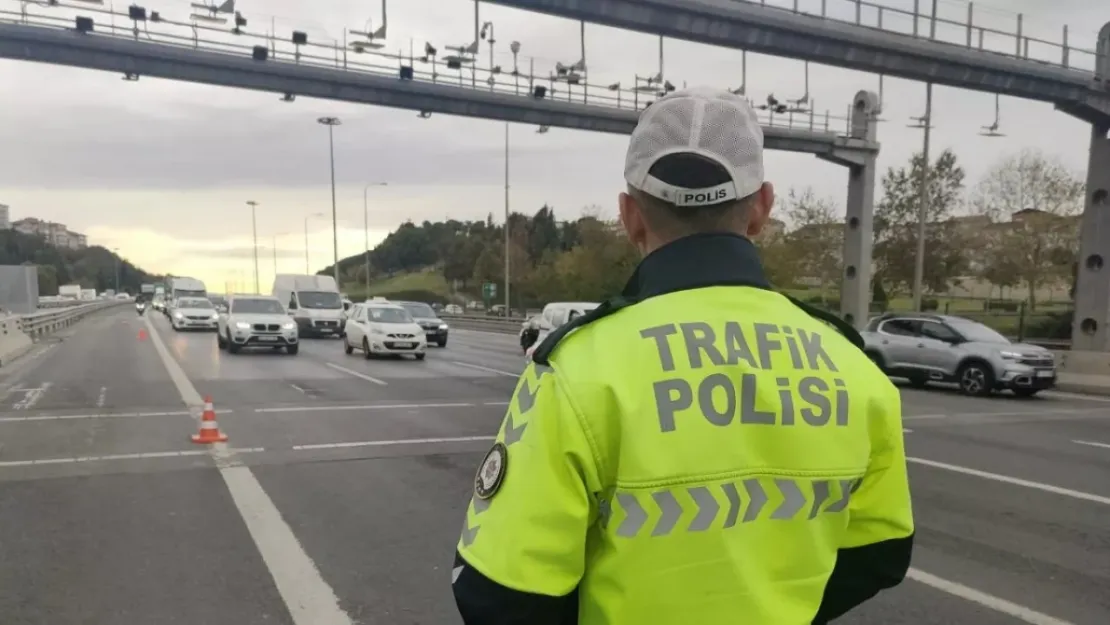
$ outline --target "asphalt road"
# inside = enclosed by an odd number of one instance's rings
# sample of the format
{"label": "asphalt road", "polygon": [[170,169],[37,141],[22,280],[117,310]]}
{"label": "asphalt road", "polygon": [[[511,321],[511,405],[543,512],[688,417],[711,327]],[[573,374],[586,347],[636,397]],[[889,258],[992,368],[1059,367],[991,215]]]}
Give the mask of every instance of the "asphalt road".
{"label": "asphalt road", "polygon": [[[426,361],[369,361],[344,354],[339,340],[306,340],[299,355],[218,352],[213,334],[173,332],[162,317],[140,318],[127,308],[99,313],[43,343],[0,374],[0,618],[5,625],[189,624],[232,625],[458,624],[449,588],[451,558],[475,468],[498,426],[523,361],[513,337],[454,330],[448,348],[432,350]],[[1106,625],[1110,611],[1110,400],[1059,395],[1022,401],[1006,397],[970,400],[945,390],[903,391],[918,535],[913,578],[840,621],[866,625],[1041,624]],[[199,397],[211,394],[228,446],[214,451],[191,443]]]}

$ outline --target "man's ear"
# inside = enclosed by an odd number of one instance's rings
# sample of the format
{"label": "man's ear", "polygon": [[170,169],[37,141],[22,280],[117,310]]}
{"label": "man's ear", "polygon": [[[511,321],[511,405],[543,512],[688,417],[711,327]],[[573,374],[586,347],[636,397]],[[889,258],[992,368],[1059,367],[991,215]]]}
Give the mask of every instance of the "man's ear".
{"label": "man's ear", "polygon": [[631,243],[639,250],[643,251],[647,245],[647,230],[642,209],[635,197],[628,193],[621,193],[618,199],[620,220]]}
{"label": "man's ear", "polygon": [[754,237],[761,233],[768,220],[774,203],[775,198],[773,185],[765,181],[755,195],[748,209],[749,215],[748,214],[747,235],[750,237]]}

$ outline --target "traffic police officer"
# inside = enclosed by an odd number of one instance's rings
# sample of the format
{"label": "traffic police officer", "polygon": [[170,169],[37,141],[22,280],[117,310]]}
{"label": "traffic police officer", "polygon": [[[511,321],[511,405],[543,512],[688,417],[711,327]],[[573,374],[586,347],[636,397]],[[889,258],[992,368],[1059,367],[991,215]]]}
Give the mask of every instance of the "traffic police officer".
{"label": "traffic police officer", "polygon": [[750,239],[764,227],[773,201],[773,187],[764,180],[762,130],[748,102],[724,91],[693,89],[664,96],[645,111],[631,137],[625,169],[628,191],[620,196],[620,217],[628,236],[645,256],[621,295],[559,329],[542,342],[520,380],[496,441],[478,469],[455,559],[452,590],[466,625],[798,625],[828,622],[902,580],[909,566],[913,533],[898,389],[862,354],[860,336],[844,322],[773,291]]}

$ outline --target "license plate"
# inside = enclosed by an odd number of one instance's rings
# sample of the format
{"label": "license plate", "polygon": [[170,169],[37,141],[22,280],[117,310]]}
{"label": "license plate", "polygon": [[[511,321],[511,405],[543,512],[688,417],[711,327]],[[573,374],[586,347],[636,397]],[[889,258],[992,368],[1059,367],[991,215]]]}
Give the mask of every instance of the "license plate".
{"label": "license plate", "polygon": [[397,348],[409,348],[413,347],[413,343],[405,342],[398,342],[393,345]]}
{"label": "license plate", "polygon": [[1055,377],[1055,372],[1051,370],[1041,370],[1036,372],[1036,377],[1041,378],[1050,378]]}
{"label": "license plate", "polygon": [[328,328],[319,328],[318,330],[322,333],[331,333],[332,331],[332,329]]}
{"label": "license plate", "polygon": [[278,337],[270,336],[260,336],[262,337],[258,337],[260,341],[269,342],[275,342],[279,340]]}

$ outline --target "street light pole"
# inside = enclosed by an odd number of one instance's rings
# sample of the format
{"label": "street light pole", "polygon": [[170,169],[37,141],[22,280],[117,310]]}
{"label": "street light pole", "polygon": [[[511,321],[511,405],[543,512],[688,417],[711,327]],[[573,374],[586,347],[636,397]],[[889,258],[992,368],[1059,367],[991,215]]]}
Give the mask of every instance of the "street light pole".
{"label": "street light pole", "polygon": [[117,295],[120,293],[120,267],[119,248],[113,248],[113,252],[115,260],[115,291]]}
{"label": "street light pole", "polygon": [[333,236],[333,273],[336,286],[341,288],[338,261],[338,238],[337,215],[335,174],[334,143],[334,136],[333,131],[334,127],[341,124],[341,120],[336,117],[322,117],[317,120],[320,124],[328,126],[329,138],[330,166],[331,174],[332,216]]}
{"label": "street light pole", "polygon": [[931,126],[933,84],[929,82],[926,87],[926,110],[923,119],[923,136],[922,165],[920,181],[916,249],[912,293],[914,311],[921,311],[923,302],[926,223],[928,218],[929,198],[929,182]]}
{"label": "street light pole", "polygon": [[246,202],[251,208],[252,223],[253,243],[254,269],[255,287],[255,293],[260,293],[259,274],[258,243],[256,217],[256,210],[257,202],[253,201]]}
{"label": "street light pole", "polygon": [[510,317],[510,233],[510,127],[509,122],[505,122],[505,179],[504,183],[505,189],[505,228],[504,251],[505,313],[506,317]]}
{"label": "street light pole", "polygon": [[370,281],[370,257],[369,238],[368,201],[367,197],[369,188],[373,186],[387,186],[388,182],[368,183],[364,188],[364,240],[365,244],[364,259],[365,281],[367,292],[367,297],[369,297]]}

